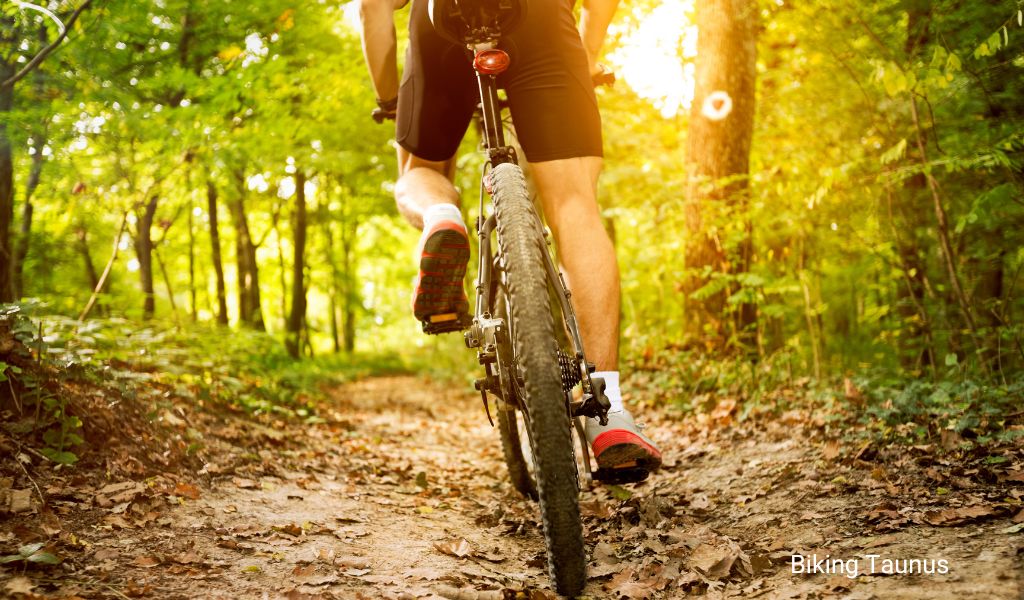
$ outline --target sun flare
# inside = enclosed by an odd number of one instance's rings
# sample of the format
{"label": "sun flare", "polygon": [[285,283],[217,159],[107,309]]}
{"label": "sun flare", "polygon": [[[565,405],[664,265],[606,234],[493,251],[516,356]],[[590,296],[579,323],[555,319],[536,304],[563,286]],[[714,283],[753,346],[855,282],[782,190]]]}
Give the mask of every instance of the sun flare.
{"label": "sun flare", "polygon": [[607,58],[617,76],[621,80],[640,97],[651,101],[666,119],[675,116],[680,110],[689,109],[693,101],[695,84],[693,59],[697,52],[697,27],[693,22],[694,0],[667,0],[649,11],[634,7],[631,17],[611,32],[619,36],[619,43]]}

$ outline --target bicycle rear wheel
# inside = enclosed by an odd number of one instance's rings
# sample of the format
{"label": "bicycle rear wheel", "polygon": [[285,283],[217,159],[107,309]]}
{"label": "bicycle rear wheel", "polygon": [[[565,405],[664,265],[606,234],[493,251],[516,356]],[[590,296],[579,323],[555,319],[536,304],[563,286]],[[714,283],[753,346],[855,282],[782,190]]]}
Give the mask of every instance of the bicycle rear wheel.
{"label": "bicycle rear wheel", "polygon": [[547,550],[549,571],[559,594],[574,596],[582,591],[585,581],[585,558],[578,502],[579,495],[578,476],[570,428],[571,423],[563,391],[543,253],[547,251],[538,217],[529,198],[521,168],[512,164],[500,164],[490,171],[490,175],[497,218],[499,255],[504,273],[514,360],[512,371],[513,386],[524,401],[524,415],[534,462],[538,497]]}

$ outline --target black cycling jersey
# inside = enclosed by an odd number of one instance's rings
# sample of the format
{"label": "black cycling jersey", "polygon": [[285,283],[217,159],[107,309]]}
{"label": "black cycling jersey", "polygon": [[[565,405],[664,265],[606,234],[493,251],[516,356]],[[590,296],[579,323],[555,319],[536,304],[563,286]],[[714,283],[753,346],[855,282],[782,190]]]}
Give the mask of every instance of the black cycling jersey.
{"label": "black cycling jersey", "polygon": [[[513,33],[503,38],[498,45],[512,57],[509,69],[498,77],[499,86],[507,90],[511,113],[518,138],[529,162],[537,162],[585,156],[602,156],[601,123],[586,56],[575,23],[572,0],[530,0],[526,18]],[[399,96],[396,130],[397,142],[415,156],[434,161],[445,161],[454,155],[465,133],[479,99],[476,78],[465,47],[448,42],[435,31],[429,19],[427,0],[413,0],[409,28],[410,41]]]}

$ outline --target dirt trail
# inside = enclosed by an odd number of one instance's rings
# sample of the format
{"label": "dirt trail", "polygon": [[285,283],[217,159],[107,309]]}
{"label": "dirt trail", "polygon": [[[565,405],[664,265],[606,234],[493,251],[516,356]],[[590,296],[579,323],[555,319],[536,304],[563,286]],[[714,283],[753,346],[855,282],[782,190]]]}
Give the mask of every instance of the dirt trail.
{"label": "dirt trail", "polygon": [[[261,446],[213,455],[201,473],[201,485],[179,484],[169,496],[145,502],[146,488],[107,489],[108,502],[76,512],[67,508],[64,529],[74,529],[81,553],[64,561],[62,573],[26,573],[36,592],[55,597],[270,598],[551,598],[535,506],[515,494],[506,480],[496,433],[487,422],[477,396],[408,377],[367,379],[335,390],[323,423],[258,429]],[[647,413],[651,434],[669,457],[665,469],[643,484],[624,488],[598,487],[584,493],[581,502],[588,546],[592,552],[586,596],[593,598],[674,598],[683,596],[785,598],[1024,598],[1024,537],[1011,531],[1024,491],[1020,483],[975,483],[967,474],[942,501],[951,513],[941,513],[911,480],[925,467],[900,459],[862,460],[866,450],[822,443],[814,429],[786,419],[718,429]],[[792,554],[859,560],[858,578],[832,573],[808,575],[790,573]],[[948,574],[867,574],[869,555],[877,555],[876,572],[884,559],[947,560]],[[0,569],[0,594],[18,581],[16,571]],[[225,423],[220,437],[231,440],[236,424]],[[992,498],[985,506],[968,505],[980,498]],[[941,477],[943,465],[928,466]]]}

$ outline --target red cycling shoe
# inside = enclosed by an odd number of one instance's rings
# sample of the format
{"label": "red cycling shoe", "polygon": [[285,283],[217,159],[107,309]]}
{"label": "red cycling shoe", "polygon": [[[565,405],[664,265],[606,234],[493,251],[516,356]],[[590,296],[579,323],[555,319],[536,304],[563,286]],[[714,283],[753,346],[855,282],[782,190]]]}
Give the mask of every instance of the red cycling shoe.
{"label": "red cycling shoe", "polygon": [[445,220],[436,223],[423,232],[418,250],[419,264],[419,273],[414,284],[412,306],[415,317],[425,324],[439,324],[449,322],[464,322],[468,316],[469,306],[463,283],[470,254],[469,240],[465,226],[455,221]]}
{"label": "red cycling shoe", "polygon": [[652,440],[641,432],[628,411],[608,412],[608,425],[601,426],[595,418],[587,418],[585,430],[587,438],[600,469],[619,470],[629,470],[643,477],[660,467],[662,463],[662,455]]}

